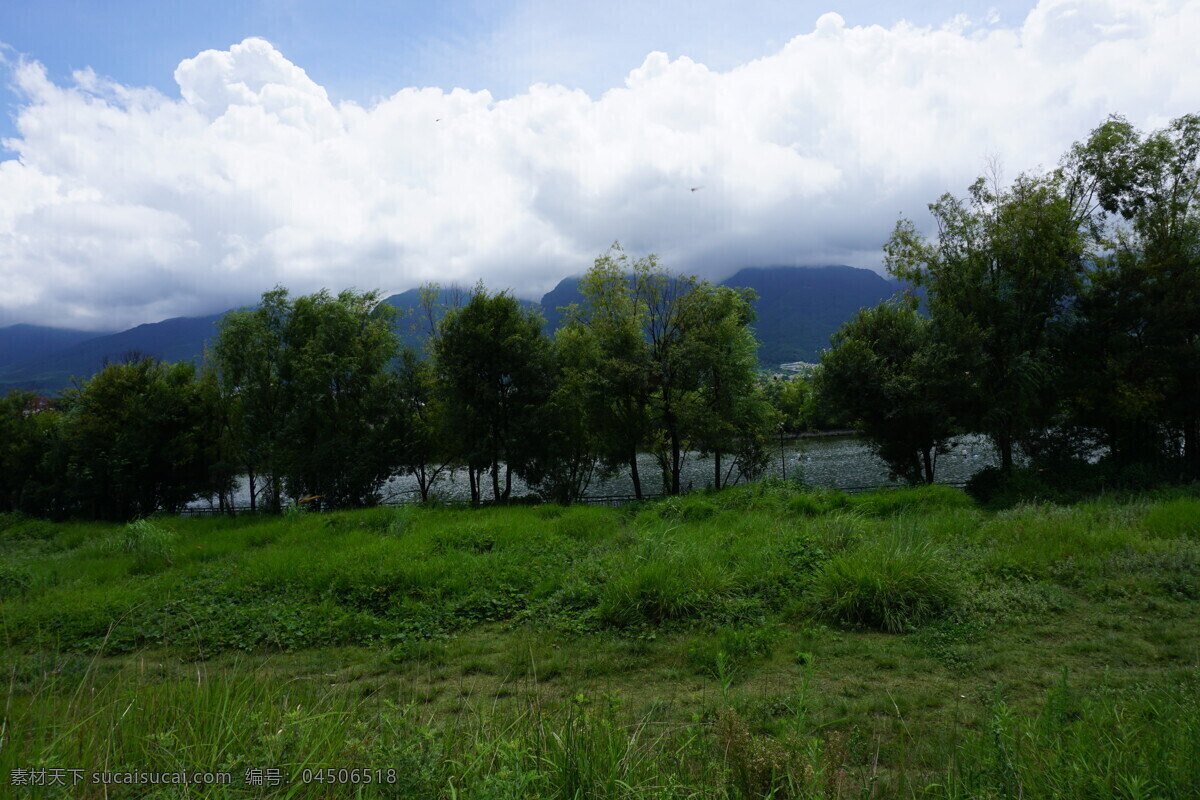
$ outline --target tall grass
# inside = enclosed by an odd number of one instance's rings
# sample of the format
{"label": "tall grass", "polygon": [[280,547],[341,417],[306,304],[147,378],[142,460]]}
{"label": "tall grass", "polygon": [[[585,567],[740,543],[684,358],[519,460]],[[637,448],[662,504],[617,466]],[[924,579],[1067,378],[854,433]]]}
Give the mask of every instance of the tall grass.
{"label": "tall grass", "polygon": [[[113,673],[103,675],[94,664],[70,677],[47,675],[27,694],[9,694],[0,763],[6,781],[14,770],[74,766],[91,771],[227,772],[232,785],[202,790],[205,797],[532,798],[649,800],[653,798],[825,798],[861,796],[939,798],[1186,799],[1200,789],[1200,676],[1194,668],[1169,680],[1125,690],[1082,693],[1064,679],[1027,712],[996,698],[973,725],[947,737],[938,732],[910,732],[910,737],[930,736],[921,761],[881,766],[878,740],[863,742],[858,729],[813,729],[801,713],[782,734],[763,734],[743,712],[719,703],[706,718],[671,725],[625,711],[619,696],[577,694],[552,705],[537,701],[501,707],[468,699],[458,717],[434,721],[402,696],[369,696],[312,681],[274,679],[269,662],[235,662],[217,670],[196,664],[187,671],[140,659]],[[370,772],[370,785],[305,783],[305,771],[330,768]],[[94,785],[84,782],[61,795],[82,798],[147,796],[144,788]],[[279,769],[278,787],[248,784],[249,769]]]}
{"label": "tall grass", "polygon": [[961,593],[960,582],[939,547],[903,528],[898,527],[885,537],[865,542],[857,548],[832,559],[817,575],[812,589],[813,603],[820,614],[839,624],[873,628],[893,633],[909,631],[926,622],[946,616],[958,602]]}
{"label": "tall grass", "polygon": [[[0,517],[0,676],[8,685],[0,731],[0,779],[34,766],[231,770],[236,784],[205,797],[655,798],[1020,797],[1111,798],[1200,796],[1195,615],[1200,592],[1200,551],[1187,500],[1023,506],[997,514],[972,507],[954,490],[924,488],[856,497],[766,483],[628,508],[383,509],[288,518],[154,519],[133,525],[53,525]],[[396,783],[351,787],[301,785],[302,770],[317,767],[396,769]],[[287,784],[272,788],[240,783],[247,768],[283,768]],[[1088,676],[1044,690],[1063,663]],[[105,797],[91,787],[70,796]]]}

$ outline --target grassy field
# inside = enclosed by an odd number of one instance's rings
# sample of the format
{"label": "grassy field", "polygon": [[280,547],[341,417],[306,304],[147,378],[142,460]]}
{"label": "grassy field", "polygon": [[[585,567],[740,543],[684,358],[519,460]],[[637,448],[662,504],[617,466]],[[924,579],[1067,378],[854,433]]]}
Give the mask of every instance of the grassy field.
{"label": "grassy field", "polygon": [[[154,519],[128,525],[60,524],[0,516],[0,666],[6,686],[0,742],[0,795],[7,797],[774,798],[1194,798],[1200,795],[1200,499],[1181,494],[987,512],[953,489],[937,487],[854,496],[766,484],[630,507],[405,508],[276,518]],[[229,785],[149,785],[184,772],[227,773]]]}

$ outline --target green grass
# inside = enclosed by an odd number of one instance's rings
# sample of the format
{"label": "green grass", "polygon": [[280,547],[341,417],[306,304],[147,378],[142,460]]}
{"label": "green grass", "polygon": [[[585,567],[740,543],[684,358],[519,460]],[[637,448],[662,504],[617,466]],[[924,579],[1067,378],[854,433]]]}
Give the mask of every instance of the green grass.
{"label": "green grass", "polygon": [[[855,496],[768,483],[617,509],[551,506],[465,510],[414,507],[270,518],[156,518],[125,526],[0,518],[0,669],[7,688],[0,734],[0,794],[19,797],[846,798],[1185,798],[1200,792],[1200,552],[1192,499],[1146,497],[987,511],[943,486]],[[218,789],[75,786],[72,791],[10,786],[11,770],[50,768],[225,771],[234,784]],[[305,769],[395,770],[393,780],[359,786],[303,783]],[[246,785],[247,769],[280,768],[279,786]]]}

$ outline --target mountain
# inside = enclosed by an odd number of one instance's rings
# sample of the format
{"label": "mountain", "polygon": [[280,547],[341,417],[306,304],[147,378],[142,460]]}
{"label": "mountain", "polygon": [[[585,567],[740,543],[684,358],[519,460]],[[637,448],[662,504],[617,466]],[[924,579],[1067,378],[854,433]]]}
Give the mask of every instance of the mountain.
{"label": "mountain", "polygon": [[[384,303],[392,306],[399,312],[394,328],[400,340],[401,346],[411,348],[419,353],[423,353],[428,336],[429,323],[420,304],[420,289],[411,289],[384,299]],[[466,303],[470,297],[471,289],[452,288],[439,290],[432,321],[436,325],[443,317],[446,309],[460,306]],[[518,303],[525,309],[540,310],[540,305],[531,301],[518,299]]]}
{"label": "mountain", "polygon": [[49,393],[57,392],[71,385],[72,378],[86,379],[100,370],[107,361],[119,360],[129,355],[150,355],[165,361],[199,361],[207,341],[216,335],[215,324],[224,314],[216,314],[203,317],[181,317],[143,325],[118,333],[89,338],[53,352],[45,352],[30,358],[27,354],[19,361],[0,368],[0,393],[13,388],[23,388]]}
{"label": "mountain", "polygon": [[720,283],[725,286],[750,288],[758,293],[756,308],[758,316],[754,328],[760,343],[759,359],[763,364],[772,366],[795,361],[817,362],[821,351],[829,347],[830,336],[859,309],[876,305],[902,291],[901,284],[890,281],[871,270],[846,266],[822,266],[818,267],[760,267],[743,269]]}
{"label": "mountain", "polygon": [[[870,270],[843,266],[746,268],[721,281],[721,285],[751,288],[758,294],[755,330],[761,344],[760,361],[769,368],[793,361],[817,361],[831,334],[860,308],[873,305],[894,295],[901,287]],[[224,314],[177,318],[140,326],[120,333],[103,335],[20,324],[0,329],[0,395],[15,387],[54,393],[70,385],[73,378],[86,379],[99,370],[106,361],[119,360],[131,354],[152,355],[166,361],[200,360],[206,343],[216,335],[215,324]],[[426,339],[424,322],[421,318],[419,290],[413,289],[384,299],[400,312],[396,327],[402,344],[422,352]],[[523,308],[540,310],[547,320],[546,331],[551,335],[561,323],[560,308],[582,301],[577,277],[565,278],[538,303],[520,299]],[[444,309],[466,302],[470,290],[443,289],[436,300]],[[443,315],[435,312],[435,323]]]}
{"label": "mountain", "polygon": [[0,328],[0,371],[23,361],[36,360],[93,338],[108,335],[108,332],[91,332],[21,324]]}
{"label": "mountain", "polygon": [[[816,362],[829,343],[830,336],[860,308],[873,306],[902,290],[901,285],[888,280],[871,270],[845,266],[790,267],[746,267],[718,284],[724,286],[750,288],[757,293],[756,309],[758,317],[754,327],[760,345],[759,358],[766,367],[797,361]],[[547,331],[553,331],[561,321],[560,308],[584,301],[578,286],[578,276],[563,280],[542,299],[543,312],[547,320]]]}
{"label": "mountain", "polygon": [[562,314],[559,309],[564,309],[572,304],[582,304],[584,298],[579,289],[579,276],[565,278],[561,281],[549,292],[544,295],[541,300],[542,312],[546,320],[546,332],[551,333],[557,329],[562,321]]}

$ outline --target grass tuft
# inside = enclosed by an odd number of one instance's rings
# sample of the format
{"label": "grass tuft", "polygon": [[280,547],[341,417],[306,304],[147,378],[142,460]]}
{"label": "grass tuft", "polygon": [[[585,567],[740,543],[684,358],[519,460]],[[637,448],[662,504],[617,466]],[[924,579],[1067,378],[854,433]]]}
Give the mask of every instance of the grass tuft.
{"label": "grass tuft", "polygon": [[866,542],[859,547],[831,560],[815,578],[813,590],[813,602],[818,612],[832,621],[847,626],[862,626],[895,633],[909,631],[929,621],[946,617],[958,602],[961,594],[959,583],[943,553],[929,542],[918,540],[904,531],[895,528],[890,536]]}

